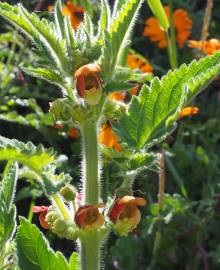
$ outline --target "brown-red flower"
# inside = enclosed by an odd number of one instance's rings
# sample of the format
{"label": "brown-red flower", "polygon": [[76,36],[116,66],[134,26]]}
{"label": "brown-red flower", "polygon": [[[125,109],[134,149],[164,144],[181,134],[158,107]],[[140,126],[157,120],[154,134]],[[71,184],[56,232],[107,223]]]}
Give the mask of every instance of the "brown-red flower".
{"label": "brown-red flower", "polygon": [[101,204],[97,204],[99,205],[87,205],[80,207],[79,208],[76,213],[75,216],[75,222],[78,227],[82,229],[96,229],[103,225],[105,222],[104,216],[100,213],[98,209],[103,207],[105,205]]}
{"label": "brown-red flower", "polygon": [[32,208],[32,212],[35,213],[39,214],[39,218],[40,224],[44,229],[49,229],[49,225],[46,221],[45,219],[47,214],[48,210],[49,207],[45,206],[35,206]]}
{"label": "brown-red flower", "polygon": [[141,218],[141,214],[138,208],[138,206],[142,206],[146,205],[146,201],[144,198],[138,197],[128,196],[124,196],[124,197],[117,199],[110,210],[109,215],[108,215],[110,219],[115,225],[115,229],[119,234],[124,235],[136,228]]}
{"label": "brown-red flower", "polygon": [[97,104],[98,103],[101,96],[102,91],[102,87],[101,80],[99,76],[101,69],[99,65],[95,63],[91,63],[93,64],[88,64],[84,65],[77,70],[76,71],[74,75],[74,76],[76,80],[76,89],[79,96],[85,98],[88,102],[89,103],[93,103]]}

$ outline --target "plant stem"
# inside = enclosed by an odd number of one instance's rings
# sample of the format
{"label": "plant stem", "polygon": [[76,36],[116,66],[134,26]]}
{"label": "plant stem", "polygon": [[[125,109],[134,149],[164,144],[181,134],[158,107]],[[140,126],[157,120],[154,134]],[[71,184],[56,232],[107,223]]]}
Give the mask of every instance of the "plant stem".
{"label": "plant stem", "polygon": [[211,17],[212,13],[213,4],[214,0],[207,0],[207,2],[204,16],[203,25],[201,33],[201,40],[202,42],[206,41],[208,35],[208,31]]}
{"label": "plant stem", "polygon": [[35,204],[35,198],[33,198],[30,204],[28,215],[28,217],[27,217],[30,222],[32,222],[33,214],[33,210],[32,212],[33,207]]}
{"label": "plant stem", "polygon": [[173,69],[177,67],[178,65],[177,56],[176,39],[175,27],[174,22],[173,11],[173,7],[172,0],[169,0],[170,12],[170,29],[168,29],[167,33],[166,31],[167,39],[168,53],[170,64]]}
{"label": "plant stem", "polygon": [[60,197],[56,194],[55,193],[52,197],[54,201],[54,202],[62,214],[64,218],[65,219],[69,219],[70,217],[69,213],[64,203]]}
{"label": "plant stem", "polygon": [[99,200],[99,192],[100,194],[99,187],[99,164],[98,151],[97,134],[97,130],[96,123],[91,121],[86,122],[81,126],[82,138],[83,161],[83,166],[82,170],[84,175],[83,174],[84,204],[91,204],[95,205],[98,204]]}
{"label": "plant stem", "polygon": [[[98,152],[97,129],[97,125],[96,121],[88,120],[83,123],[81,127],[82,139],[82,146],[83,160],[82,164],[83,182],[83,186],[84,204],[88,204],[97,205],[99,201],[100,190],[99,183],[99,159]],[[81,266],[81,270],[100,270],[100,249],[101,241],[100,236],[98,230],[88,230],[80,233],[80,246]]]}
{"label": "plant stem", "polygon": [[182,194],[185,198],[188,198],[188,195],[187,190],[186,190],[182,179],[172,162],[170,158],[167,156],[165,156],[165,158],[166,164],[169,170],[177,184],[180,188],[180,190]]}
{"label": "plant stem", "polygon": [[83,236],[80,238],[81,242],[80,252],[81,260],[80,259],[81,265],[81,270],[99,270],[100,268],[100,240],[97,231],[91,231],[88,233],[87,231],[85,239]]}
{"label": "plant stem", "polygon": [[154,270],[157,262],[158,254],[160,249],[161,243],[162,234],[163,222],[162,212],[164,203],[165,181],[165,161],[164,152],[162,148],[161,150],[160,167],[159,180],[158,199],[159,211],[158,216],[158,220],[159,220],[157,225],[158,225],[155,237],[152,255],[152,257],[148,270]]}

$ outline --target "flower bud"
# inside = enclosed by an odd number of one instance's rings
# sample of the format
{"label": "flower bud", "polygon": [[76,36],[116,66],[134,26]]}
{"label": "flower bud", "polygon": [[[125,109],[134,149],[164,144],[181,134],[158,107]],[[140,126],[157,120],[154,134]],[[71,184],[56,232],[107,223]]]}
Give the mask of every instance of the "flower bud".
{"label": "flower bud", "polygon": [[75,222],[78,227],[82,229],[96,229],[102,226],[105,222],[103,215],[99,212],[98,208],[100,208],[104,206],[103,204],[99,204],[94,206],[92,205],[87,205],[80,207],[77,211],[75,215]]}
{"label": "flower bud", "polygon": [[71,107],[67,98],[58,98],[60,99],[56,99],[54,102],[50,103],[50,112],[53,113],[57,121],[58,120],[67,121],[71,119]]}
{"label": "flower bud", "polygon": [[142,206],[146,205],[146,201],[144,198],[129,196],[124,196],[124,197],[117,199],[110,210],[108,215],[110,219],[114,224],[114,230],[120,235],[126,235],[134,229],[135,229],[140,221],[141,217],[141,214],[137,206]]}
{"label": "flower bud", "polygon": [[101,70],[98,64],[92,63],[94,64],[88,64],[81,67],[75,72],[74,76],[76,80],[76,89],[79,96],[85,99],[86,102],[90,105],[97,105],[99,102],[101,98],[102,94],[102,87],[101,80],[98,74]]}
{"label": "flower bud", "polygon": [[67,225],[65,221],[66,220],[61,219],[57,219],[54,223],[53,225],[53,229],[57,232],[58,232],[58,233],[66,230],[67,229]]}
{"label": "flower bud", "polygon": [[106,119],[111,120],[118,120],[125,114],[127,107],[127,105],[125,103],[116,101],[112,99],[107,99],[105,103],[104,109],[103,110],[103,114]]}
{"label": "flower bud", "polygon": [[73,222],[74,221],[70,220],[63,219],[62,215],[60,214],[55,206],[51,206],[48,208],[48,212],[46,216],[46,221],[49,225],[52,232],[53,232],[61,238],[64,238],[70,240],[76,240],[78,232],[77,228]]}
{"label": "flower bud", "polygon": [[62,196],[67,202],[74,201],[77,193],[77,190],[71,185],[67,185],[63,187],[62,187],[60,191],[61,196]]}

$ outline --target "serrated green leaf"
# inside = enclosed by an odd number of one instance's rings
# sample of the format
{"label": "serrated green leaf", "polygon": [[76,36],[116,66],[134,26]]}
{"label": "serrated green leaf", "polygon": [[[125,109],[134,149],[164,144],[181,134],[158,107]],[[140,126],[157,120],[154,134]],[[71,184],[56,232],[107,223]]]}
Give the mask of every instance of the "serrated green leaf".
{"label": "serrated green leaf", "polygon": [[128,41],[132,32],[135,20],[143,1],[141,0],[127,0],[121,8],[120,12],[118,12],[116,16],[113,20],[110,28],[109,35],[105,35],[104,42],[104,46],[101,58],[100,60],[103,72],[110,81],[113,76],[116,68],[125,49],[128,45]]}
{"label": "serrated green leaf", "polygon": [[1,184],[0,195],[1,200],[3,200],[6,207],[6,209],[10,209],[12,206],[12,205],[14,198],[15,192],[18,176],[18,166],[16,162],[14,163],[8,162],[8,163],[4,171],[2,180]]}
{"label": "serrated green leaf", "polygon": [[17,163],[13,163],[9,162],[7,165],[3,175],[3,179],[1,183],[0,190],[0,250],[8,240],[9,242],[13,236],[16,226],[16,209],[13,203],[15,192],[18,176],[18,167]]}
{"label": "serrated green leaf", "polygon": [[56,72],[53,70],[48,69],[44,68],[29,68],[21,67],[22,70],[26,73],[30,75],[47,81],[58,86],[62,89],[65,89],[65,86],[62,75],[57,72]]}
{"label": "serrated green leaf", "polygon": [[113,10],[113,18],[116,17],[117,14],[125,3],[126,3],[126,0],[115,0]]}
{"label": "serrated green leaf", "polygon": [[79,270],[80,268],[80,263],[79,254],[75,252],[74,251],[71,255],[69,262],[69,269],[72,270]]}
{"label": "serrated green leaf", "polygon": [[18,255],[18,263],[21,270],[52,270],[56,269],[63,270],[68,270],[69,268],[66,260],[64,256],[59,252],[54,252],[49,246],[48,240],[47,240],[36,226],[32,224],[27,220],[23,218],[21,218],[19,227],[18,228],[16,236],[16,243]]}
{"label": "serrated green leaf", "polygon": [[100,37],[105,30],[109,31],[111,17],[110,16],[110,8],[108,3],[107,0],[101,0],[101,13],[99,23],[99,35]]}
{"label": "serrated green leaf", "polygon": [[40,20],[37,15],[33,13],[31,14],[20,4],[16,6],[12,6],[6,3],[0,3],[0,14],[6,19],[12,23],[25,33],[37,46],[40,51],[47,54],[47,58],[51,61],[52,64],[58,67],[62,71],[68,71],[69,65],[66,61],[67,58],[64,56],[67,54],[65,40],[60,40],[57,35],[54,24],[49,22],[45,19]]}
{"label": "serrated green leaf", "polygon": [[26,144],[17,140],[13,139],[11,140],[7,138],[0,136],[0,160],[15,160],[33,169],[37,172],[40,173],[45,166],[53,162],[55,157],[54,153],[53,153],[52,149],[46,149],[41,145],[36,146],[30,142]]}
{"label": "serrated green leaf", "polygon": [[66,37],[65,24],[64,17],[62,13],[62,5],[61,0],[57,0],[55,6],[55,13],[54,11],[55,23],[56,29],[60,39],[65,39]]}
{"label": "serrated green leaf", "polygon": [[122,141],[125,141],[130,147],[141,148],[145,145],[149,147],[158,142],[159,140],[164,139],[164,136],[172,132],[175,127],[175,122],[178,117],[180,112],[184,106],[192,100],[220,71],[220,52],[216,52],[213,56],[208,56],[198,61],[194,61],[189,65],[183,64],[180,68],[173,71],[169,71],[160,81],[156,76],[152,81],[150,87],[144,85],[138,97],[133,97],[128,111],[116,125],[115,123],[115,129]]}
{"label": "serrated green leaf", "polygon": [[127,169],[130,170],[140,170],[144,169],[159,170],[159,164],[160,154],[150,153],[134,153],[136,154],[132,155],[127,163]]}

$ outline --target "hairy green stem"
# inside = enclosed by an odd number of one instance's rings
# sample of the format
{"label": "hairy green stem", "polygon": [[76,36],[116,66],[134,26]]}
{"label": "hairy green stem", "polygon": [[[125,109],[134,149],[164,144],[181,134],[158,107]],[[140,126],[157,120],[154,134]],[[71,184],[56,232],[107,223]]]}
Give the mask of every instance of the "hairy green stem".
{"label": "hairy green stem", "polygon": [[100,268],[100,245],[101,245],[99,237],[97,231],[91,231],[85,235],[87,236],[82,236],[80,239],[81,243],[80,244],[81,270],[99,270]]}
{"label": "hairy green stem", "polygon": [[[97,205],[99,201],[100,192],[99,177],[99,159],[98,152],[97,129],[97,122],[90,120],[83,122],[81,127],[82,139],[82,147],[83,159],[82,164],[83,182],[83,186],[84,204],[88,204]],[[80,246],[81,266],[81,270],[100,270],[100,248],[101,242],[98,230],[88,230],[90,231],[81,232],[80,239]]]}
{"label": "hairy green stem", "polygon": [[83,161],[83,186],[84,200],[84,204],[91,204],[96,205],[99,201],[99,192],[100,194],[99,187],[99,164],[98,151],[97,134],[97,130],[96,123],[91,121],[88,121],[83,124],[81,128],[82,134],[82,139]]}

